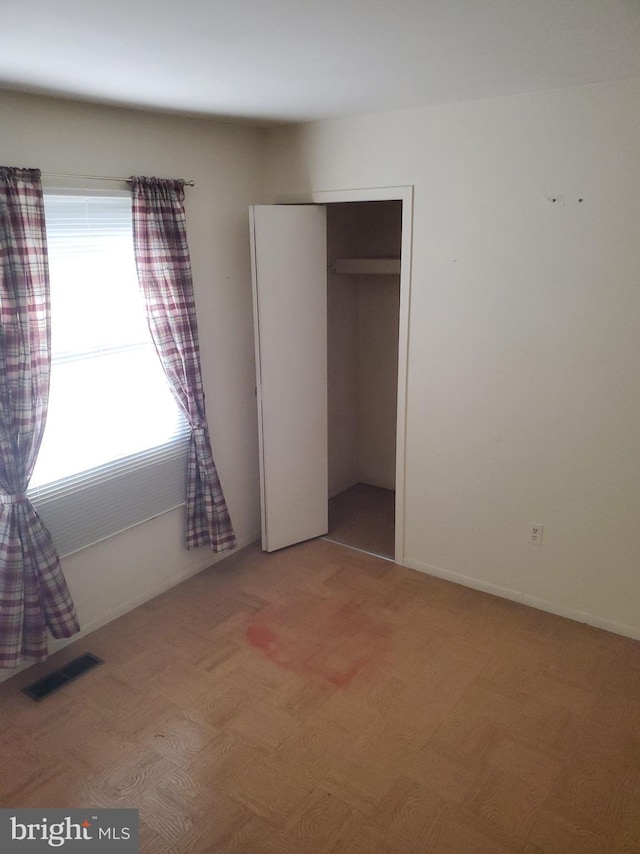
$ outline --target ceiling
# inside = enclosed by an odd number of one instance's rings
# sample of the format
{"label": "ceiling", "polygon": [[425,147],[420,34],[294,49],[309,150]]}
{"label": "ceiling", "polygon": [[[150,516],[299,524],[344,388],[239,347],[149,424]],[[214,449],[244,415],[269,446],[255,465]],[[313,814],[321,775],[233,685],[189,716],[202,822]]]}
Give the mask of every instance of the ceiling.
{"label": "ceiling", "polygon": [[640,76],[640,0],[314,0],[106,0],[0,0],[3,45],[0,51],[0,86],[108,103],[196,114],[243,118],[260,122],[300,121],[458,101]]}

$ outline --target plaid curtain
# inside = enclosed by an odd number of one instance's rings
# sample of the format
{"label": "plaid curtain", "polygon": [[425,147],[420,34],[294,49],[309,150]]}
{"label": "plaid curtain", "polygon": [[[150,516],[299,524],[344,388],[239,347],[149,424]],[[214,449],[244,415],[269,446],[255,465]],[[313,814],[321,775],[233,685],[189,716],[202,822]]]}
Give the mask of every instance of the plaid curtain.
{"label": "plaid curtain", "polygon": [[184,181],[136,177],[131,179],[134,243],[139,282],[145,298],[147,319],[156,349],[175,398],[188,420],[191,430],[187,470],[186,547],[193,548],[207,544],[217,552],[235,547],[236,540],[213,458],[206,415],[201,371],[195,306],[184,207]]}
{"label": "plaid curtain", "polygon": [[51,537],[26,495],[43,434],[48,402],[50,367],[50,315],[48,266],[43,197],[39,170],[0,167],[0,667],[14,667],[25,661],[41,660],[47,656],[47,628],[55,638],[68,637],[79,631],[79,624]]}

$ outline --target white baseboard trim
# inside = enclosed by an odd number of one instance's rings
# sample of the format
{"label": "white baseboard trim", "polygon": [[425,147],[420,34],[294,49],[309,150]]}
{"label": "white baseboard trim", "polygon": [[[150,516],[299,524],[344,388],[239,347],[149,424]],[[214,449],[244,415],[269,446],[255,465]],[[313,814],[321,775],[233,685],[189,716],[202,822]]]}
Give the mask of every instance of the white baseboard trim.
{"label": "white baseboard trim", "polygon": [[255,542],[257,535],[254,534],[245,541],[239,542],[235,549],[219,553],[209,553],[194,567],[190,567],[172,578],[166,580],[142,594],[120,605],[107,614],[92,621],[82,628],[81,632],[69,639],[65,639],[65,645],[87,635],[140,606],[195,575],[231,556],[243,548]]}
{"label": "white baseboard trim", "polygon": [[[197,574],[229,557],[259,539],[259,533],[255,533],[241,540],[235,549],[219,553],[207,552],[201,561],[153,587],[82,626],[80,631],[70,638],[56,639],[49,638],[49,657],[55,653],[133,610]],[[0,672],[0,683],[16,675],[33,666],[37,662],[28,662],[14,669]]]}
{"label": "white baseboard trim", "polygon": [[572,608],[554,603],[528,594],[523,591],[514,590],[418,561],[406,558],[403,564],[407,567],[441,579],[446,580],[550,613],[636,640],[640,640],[640,627],[635,627]]}

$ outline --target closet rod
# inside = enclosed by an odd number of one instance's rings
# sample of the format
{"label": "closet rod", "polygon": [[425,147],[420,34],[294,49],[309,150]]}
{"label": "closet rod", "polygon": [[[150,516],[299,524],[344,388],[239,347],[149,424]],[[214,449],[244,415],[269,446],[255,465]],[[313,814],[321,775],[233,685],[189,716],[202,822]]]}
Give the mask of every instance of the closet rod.
{"label": "closet rod", "polygon": [[[131,181],[131,177],[124,178],[123,177],[88,175],[82,175],[66,173],[42,172],[43,176],[50,177],[73,178],[108,181],[123,182],[127,183]],[[184,181],[185,186],[194,187],[195,185],[195,180],[192,179]]]}

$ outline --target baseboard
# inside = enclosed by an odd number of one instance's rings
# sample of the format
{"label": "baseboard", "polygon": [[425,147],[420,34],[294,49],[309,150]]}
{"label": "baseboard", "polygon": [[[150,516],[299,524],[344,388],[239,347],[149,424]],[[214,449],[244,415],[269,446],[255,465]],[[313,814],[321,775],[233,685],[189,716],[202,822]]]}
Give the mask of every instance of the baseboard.
{"label": "baseboard", "polygon": [[640,640],[640,628],[620,623],[595,615],[548,601],[526,593],[497,585],[415,560],[405,559],[404,566],[441,579],[446,580],[550,613],[636,640]]}
{"label": "baseboard", "polygon": [[80,633],[69,639],[65,639],[66,643],[72,642],[96,630],[151,600],[197,574],[231,556],[243,548],[255,542],[258,535],[253,535],[245,541],[239,542],[235,549],[219,553],[209,553],[194,567],[190,567],[172,578],[166,580],[153,588],[121,605],[102,617],[98,618],[85,626]]}
{"label": "baseboard", "polygon": [[[69,638],[57,639],[49,639],[49,657],[69,645],[79,640],[174,587],[191,577],[220,562],[259,539],[259,533],[255,533],[241,540],[235,549],[219,553],[207,552],[201,561],[178,574],[149,589],[142,594],[131,599],[88,623],[84,624],[79,632]],[[0,683],[33,666],[37,662],[28,662],[20,666],[0,673]]]}
{"label": "baseboard", "polygon": [[357,485],[360,481],[356,479],[352,481],[351,480],[331,489],[328,496],[330,500],[331,499],[353,487]]}

